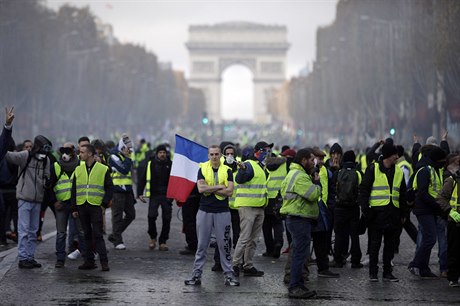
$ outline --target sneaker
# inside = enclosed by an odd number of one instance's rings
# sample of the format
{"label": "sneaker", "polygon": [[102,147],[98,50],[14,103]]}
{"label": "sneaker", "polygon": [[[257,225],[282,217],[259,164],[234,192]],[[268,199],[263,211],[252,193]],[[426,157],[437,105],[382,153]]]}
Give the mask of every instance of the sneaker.
{"label": "sneaker", "polygon": [[151,239],[149,243],[149,249],[151,249],[151,250],[155,249],[156,245],[156,239]]}
{"label": "sneaker", "polygon": [[20,260],[22,261],[19,261],[18,266],[21,269],[33,269],[34,267],[32,263],[28,261],[24,260]]}
{"label": "sneaker", "polygon": [[42,264],[38,263],[34,258],[33,260],[29,260],[30,263],[32,264],[33,268],[41,268],[42,266]]}
{"label": "sneaker", "polygon": [[218,272],[223,271],[223,269],[221,265],[221,264],[216,262],[212,268],[211,267],[211,271]]}
{"label": "sneaker", "polygon": [[289,290],[289,295],[288,293],[289,298],[298,299],[308,299],[313,297],[316,295],[316,291],[307,289],[306,287],[302,286],[300,287],[296,287]]}
{"label": "sneaker", "polygon": [[383,276],[383,281],[398,282],[399,282],[399,279],[394,276],[391,272],[387,272],[389,273],[384,273]]}
{"label": "sneaker", "polygon": [[77,248],[76,250],[69,254],[68,254],[67,258],[71,260],[75,260],[79,258],[81,254],[79,250]]}
{"label": "sneaker", "polygon": [[161,245],[160,243],[159,250],[160,251],[167,251],[169,250],[168,246],[164,243],[162,243]]}
{"label": "sneaker", "polygon": [[371,282],[378,282],[379,278],[378,280],[378,276],[377,273],[370,273],[370,274],[369,278]]}
{"label": "sneaker", "polygon": [[233,273],[229,272],[225,277],[225,285],[228,286],[239,286],[240,284],[239,280],[235,277]]}
{"label": "sneaker", "polygon": [[195,285],[193,286],[201,285],[201,277],[200,277],[196,275],[194,276],[191,277],[193,278],[184,281],[185,285]]}
{"label": "sneaker", "polygon": [[185,249],[180,251],[179,254],[182,255],[195,255],[196,253],[196,249],[191,249],[187,247],[185,247]]}
{"label": "sneaker", "polygon": [[415,267],[409,267],[408,269],[410,273],[416,276],[420,276],[420,273],[419,268]]}
{"label": "sneaker", "polygon": [[336,278],[340,277],[340,274],[338,273],[333,272],[329,270],[323,270],[325,271],[318,272],[318,277],[329,278]]}
{"label": "sneaker", "polygon": [[94,263],[86,262],[81,265],[77,267],[79,268],[77,269],[82,270],[92,270],[97,268],[97,265],[93,262]]}
{"label": "sneaker", "polygon": [[438,276],[433,273],[430,270],[429,272],[422,274],[420,274],[421,279],[426,279],[424,280],[433,279],[438,279]]}
{"label": "sneaker", "polygon": [[58,260],[55,265],[55,268],[63,268],[64,266],[64,261],[60,260]]}
{"label": "sneaker", "polygon": [[458,281],[449,281],[449,286],[452,287],[460,287],[460,285]]}
{"label": "sneaker", "polygon": [[121,243],[115,246],[116,251],[117,250],[126,250],[126,246],[122,243]]}
{"label": "sneaker", "polygon": [[352,263],[351,266],[351,268],[356,269],[362,268],[365,266],[361,263]]}
{"label": "sneaker", "polygon": [[110,271],[110,269],[108,263],[109,262],[101,262],[101,271]]}
{"label": "sneaker", "polygon": [[242,269],[242,267],[238,265],[234,266],[233,267],[233,271],[235,276],[238,277],[240,276],[240,273]]}
{"label": "sneaker", "polygon": [[264,272],[262,271],[257,270],[255,267],[253,267],[249,269],[244,269],[243,272],[244,272],[244,276],[249,276],[260,277],[264,275]]}

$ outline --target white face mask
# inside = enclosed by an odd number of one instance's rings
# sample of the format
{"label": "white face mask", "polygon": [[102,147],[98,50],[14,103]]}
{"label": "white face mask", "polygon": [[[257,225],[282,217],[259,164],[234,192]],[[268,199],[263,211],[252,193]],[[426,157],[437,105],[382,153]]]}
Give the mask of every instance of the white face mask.
{"label": "white face mask", "polygon": [[229,164],[229,165],[234,163],[235,161],[234,157],[232,156],[234,155],[227,155],[226,158],[226,163]]}
{"label": "white face mask", "polygon": [[39,160],[44,160],[46,157],[46,155],[44,154],[36,154],[36,158]]}
{"label": "white face mask", "polygon": [[314,162],[314,167],[317,167],[318,163],[318,161],[315,157]]}
{"label": "white face mask", "polygon": [[62,159],[65,163],[66,162],[70,161],[71,157],[70,155],[64,153],[63,155],[62,153]]}

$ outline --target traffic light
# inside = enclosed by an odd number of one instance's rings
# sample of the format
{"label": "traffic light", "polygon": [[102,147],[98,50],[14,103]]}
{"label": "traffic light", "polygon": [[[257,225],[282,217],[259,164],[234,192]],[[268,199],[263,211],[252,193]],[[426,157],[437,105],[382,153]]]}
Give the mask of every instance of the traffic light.
{"label": "traffic light", "polygon": [[395,128],[391,128],[390,131],[390,135],[393,136],[394,136],[396,132]]}
{"label": "traffic light", "polygon": [[209,119],[207,115],[207,112],[203,112],[202,115],[202,122],[205,126],[206,125],[209,123]]}

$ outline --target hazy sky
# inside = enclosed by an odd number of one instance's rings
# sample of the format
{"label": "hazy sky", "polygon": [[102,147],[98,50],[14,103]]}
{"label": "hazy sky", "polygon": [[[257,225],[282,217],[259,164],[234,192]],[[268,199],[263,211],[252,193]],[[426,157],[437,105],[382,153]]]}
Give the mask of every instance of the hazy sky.
{"label": "hazy sky", "polygon": [[[185,71],[187,77],[189,68],[188,53],[184,43],[188,40],[188,25],[209,25],[217,23],[232,21],[243,21],[275,25],[286,25],[288,32],[288,41],[291,45],[287,55],[287,77],[295,76],[306,64],[310,66],[316,55],[316,31],[319,26],[328,25],[332,23],[335,17],[337,0],[287,0],[277,1],[235,0],[231,1],[215,0],[200,1],[192,0],[175,1],[135,0],[75,0],[71,1],[59,0],[47,0],[47,5],[54,9],[66,3],[80,7],[89,5],[94,14],[113,26],[115,36],[122,42],[129,42],[138,43],[155,53],[161,62],[171,62],[175,69]],[[232,73],[239,75],[237,66]]]}

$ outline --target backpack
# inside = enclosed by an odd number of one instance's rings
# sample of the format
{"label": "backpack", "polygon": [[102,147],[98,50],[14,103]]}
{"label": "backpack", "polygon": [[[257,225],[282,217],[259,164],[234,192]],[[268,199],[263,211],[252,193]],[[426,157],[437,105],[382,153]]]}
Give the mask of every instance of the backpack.
{"label": "backpack", "polygon": [[337,192],[336,194],[338,205],[351,207],[357,205],[358,190],[359,184],[359,175],[356,169],[346,168],[339,170],[337,181]]}

